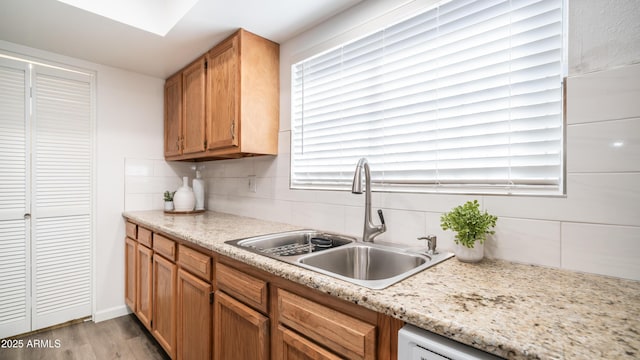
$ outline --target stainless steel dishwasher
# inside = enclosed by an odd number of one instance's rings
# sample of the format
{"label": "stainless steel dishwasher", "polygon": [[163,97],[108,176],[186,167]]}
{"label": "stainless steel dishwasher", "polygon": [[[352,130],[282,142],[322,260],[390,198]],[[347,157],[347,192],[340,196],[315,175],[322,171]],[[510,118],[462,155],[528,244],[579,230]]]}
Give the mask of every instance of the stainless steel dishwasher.
{"label": "stainless steel dishwasher", "polygon": [[501,358],[447,338],[411,325],[406,325],[398,332],[398,360],[486,360],[501,359]]}

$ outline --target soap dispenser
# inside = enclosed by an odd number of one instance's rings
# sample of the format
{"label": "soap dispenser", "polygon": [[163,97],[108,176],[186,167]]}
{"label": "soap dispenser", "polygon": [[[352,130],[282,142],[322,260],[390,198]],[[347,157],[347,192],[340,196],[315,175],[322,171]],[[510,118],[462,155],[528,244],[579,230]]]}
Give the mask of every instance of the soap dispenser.
{"label": "soap dispenser", "polygon": [[205,209],[204,202],[204,181],[201,177],[201,173],[200,170],[196,170],[196,177],[193,181],[193,190],[195,197],[195,209],[196,211]]}

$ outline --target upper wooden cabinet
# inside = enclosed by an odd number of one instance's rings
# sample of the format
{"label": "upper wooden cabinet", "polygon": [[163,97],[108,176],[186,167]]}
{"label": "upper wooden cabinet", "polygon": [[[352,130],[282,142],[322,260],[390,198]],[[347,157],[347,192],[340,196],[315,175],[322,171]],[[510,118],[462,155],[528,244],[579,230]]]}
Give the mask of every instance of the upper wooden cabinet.
{"label": "upper wooden cabinet", "polygon": [[[231,158],[265,154],[276,155],[278,146],[279,114],[279,45],[256,35],[240,29],[180,72],[166,80],[165,88],[165,157],[169,160],[205,160]],[[178,97],[177,92],[183,95]]]}
{"label": "upper wooden cabinet", "polygon": [[205,124],[206,92],[206,57],[201,57],[185,69],[182,76],[183,90],[183,122],[182,154],[191,154],[201,152],[205,150]]}
{"label": "upper wooden cabinet", "polygon": [[239,36],[233,36],[216,47],[208,53],[207,60],[209,65],[207,81],[210,94],[207,98],[207,107],[214,110],[207,112],[207,135],[208,143],[207,150],[215,150],[230,147],[237,147],[239,143],[239,128],[236,124],[239,111],[238,100],[240,96],[238,91],[240,87],[238,83],[239,41]]}
{"label": "upper wooden cabinet", "polygon": [[165,111],[164,118],[164,149],[165,157],[169,158],[178,156],[182,154],[181,147],[181,140],[183,135],[182,126],[182,97],[183,93],[182,80],[182,73],[179,73],[166,80],[164,94],[164,107]]}

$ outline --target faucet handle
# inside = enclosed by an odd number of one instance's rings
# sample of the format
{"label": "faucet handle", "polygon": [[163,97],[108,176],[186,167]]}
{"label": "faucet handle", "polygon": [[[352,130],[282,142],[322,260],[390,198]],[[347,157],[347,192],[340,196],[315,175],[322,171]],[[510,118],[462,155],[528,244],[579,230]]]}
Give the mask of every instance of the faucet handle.
{"label": "faucet handle", "polygon": [[431,234],[424,237],[420,237],[416,239],[421,240],[426,240],[427,242],[427,249],[428,249],[427,253],[431,255],[436,254],[437,254],[436,248],[437,246],[437,239],[436,235]]}
{"label": "faucet handle", "polygon": [[385,224],[385,222],[382,209],[378,209],[377,212],[380,219],[382,225],[384,226]]}

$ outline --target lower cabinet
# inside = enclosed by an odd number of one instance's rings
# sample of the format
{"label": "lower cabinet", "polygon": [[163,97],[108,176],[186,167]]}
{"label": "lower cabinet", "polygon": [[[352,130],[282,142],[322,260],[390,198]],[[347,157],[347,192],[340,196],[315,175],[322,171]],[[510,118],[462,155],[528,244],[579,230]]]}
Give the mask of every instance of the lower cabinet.
{"label": "lower cabinet", "polygon": [[137,242],[129,237],[126,237],[125,242],[125,303],[134,313],[136,310],[136,278],[137,270],[136,262]]}
{"label": "lower cabinet", "polygon": [[176,302],[177,298],[176,293],[177,269],[176,264],[154,253],[153,260],[153,311],[152,332],[155,338],[173,360],[176,354]]}
{"label": "lower cabinet", "polygon": [[[320,359],[345,357],[351,359],[376,359],[377,325],[366,322],[306,298],[282,289],[277,289],[277,310],[280,329],[285,326],[293,331],[279,330],[283,359],[287,359],[286,354],[291,353],[293,358],[310,359]],[[309,349],[320,357],[295,357],[301,349]],[[327,354],[326,357],[319,354]]]}
{"label": "lower cabinet", "polygon": [[293,331],[286,328],[280,325],[277,330],[277,337],[281,343],[281,359],[286,360],[338,360],[343,359]]}
{"label": "lower cabinet", "polygon": [[153,273],[153,262],[152,264],[153,252],[151,249],[146,247],[141,244],[137,244],[136,257],[137,270],[136,273],[136,302],[135,313],[144,326],[151,330],[153,295],[152,291],[153,287],[152,277]]}
{"label": "lower cabinet", "polygon": [[401,321],[309,288],[219,254],[194,249],[185,244],[131,223],[127,221],[127,236],[125,240],[125,302],[149,330],[171,359],[184,360],[265,360],[269,359],[306,360],[360,359],[365,360],[397,360],[397,331],[404,325]]}
{"label": "lower cabinet", "polygon": [[196,277],[183,269],[178,269],[177,283],[178,309],[177,314],[178,322],[177,327],[178,331],[177,342],[177,359],[194,360],[211,360],[212,336],[212,285]]}
{"label": "lower cabinet", "polygon": [[264,360],[269,359],[269,319],[265,316],[222,292],[218,291],[214,296],[214,360],[232,359],[237,360]]}

